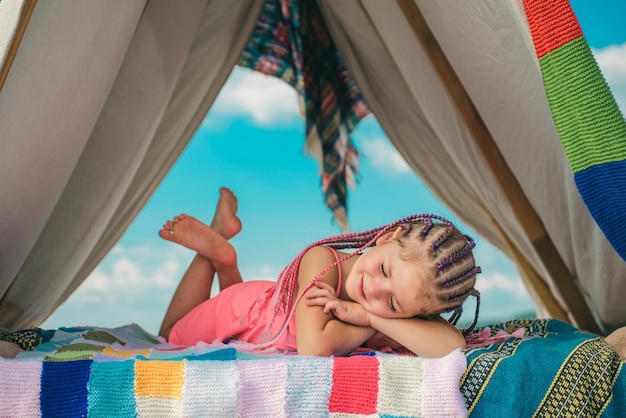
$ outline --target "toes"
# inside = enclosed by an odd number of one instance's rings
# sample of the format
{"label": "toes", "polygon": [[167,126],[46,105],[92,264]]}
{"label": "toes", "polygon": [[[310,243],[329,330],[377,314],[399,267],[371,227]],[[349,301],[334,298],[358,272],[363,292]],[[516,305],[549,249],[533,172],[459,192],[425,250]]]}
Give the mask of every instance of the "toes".
{"label": "toes", "polygon": [[175,223],[177,223],[182,220],[186,219],[187,215],[185,214],[181,214],[177,216],[176,216],[173,221]]}

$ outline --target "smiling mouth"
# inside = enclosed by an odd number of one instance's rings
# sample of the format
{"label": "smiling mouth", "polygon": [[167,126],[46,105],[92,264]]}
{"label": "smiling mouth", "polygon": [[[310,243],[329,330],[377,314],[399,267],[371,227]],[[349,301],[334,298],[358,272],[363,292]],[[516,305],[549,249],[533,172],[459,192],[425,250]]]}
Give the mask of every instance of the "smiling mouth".
{"label": "smiling mouth", "polygon": [[367,298],[364,291],[364,277],[362,276],[360,281],[359,284],[359,292],[362,298],[367,301]]}

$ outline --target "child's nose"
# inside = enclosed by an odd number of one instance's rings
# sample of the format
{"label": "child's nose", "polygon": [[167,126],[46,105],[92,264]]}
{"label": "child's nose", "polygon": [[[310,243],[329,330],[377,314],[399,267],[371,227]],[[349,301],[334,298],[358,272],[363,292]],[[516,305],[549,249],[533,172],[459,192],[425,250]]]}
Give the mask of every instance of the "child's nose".
{"label": "child's nose", "polygon": [[372,287],[371,291],[373,296],[377,298],[383,295],[387,292],[388,282],[389,281],[382,278],[375,278],[372,282]]}

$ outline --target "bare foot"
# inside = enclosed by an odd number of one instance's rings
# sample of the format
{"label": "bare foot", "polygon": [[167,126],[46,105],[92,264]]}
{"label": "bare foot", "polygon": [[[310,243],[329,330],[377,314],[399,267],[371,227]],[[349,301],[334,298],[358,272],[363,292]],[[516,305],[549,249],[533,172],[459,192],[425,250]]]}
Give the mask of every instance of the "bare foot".
{"label": "bare foot", "polygon": [[178,243],[192,250],[209,259],[218,266],[231,266],[236,264],[236,254],[234,249],[230,243],[219,233],[216,230],[193,217],[183,214],[181,214],[165,224],[163,228],[159,231],[159,235],[164,239]]}
{"label": "bare foot", "polygon": [[211,227],[227,240],[231,238],[241,231],[242,227],[241,221],[236,215],[238,208],[238,202],[236,197],[232,191],[226,187],[222,187],[220,190],[220,197],[216,209],[214,217],[211,223]]}

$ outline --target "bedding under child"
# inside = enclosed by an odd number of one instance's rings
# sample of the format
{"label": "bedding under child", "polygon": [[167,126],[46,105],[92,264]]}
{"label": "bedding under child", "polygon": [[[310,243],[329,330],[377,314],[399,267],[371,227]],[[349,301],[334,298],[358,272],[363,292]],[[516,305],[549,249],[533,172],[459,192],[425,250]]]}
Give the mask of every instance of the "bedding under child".
{"label": "bedding under child", "polygon": [[597,415],[616,416],[626,409],[626,390],[622,363],[615,351],[601,339],[556,320],[516,320],[482,328],[468,338],[470,348],[455,351],[440,359],[427,359],[414,356],[370,351],[343,357],[308,357],[289,352],[254,352],[239,344],[199,343],[191,347],[171,345],[134,324],[116,328],[63,328],[56,330],[32,330],[0,334],[0,339],[17,343],[28,349],[13,359],[0,359],[0,416],[86,416],[90,417],[179,416],[336,416],[435,417],[468,416],[493,417]]}

